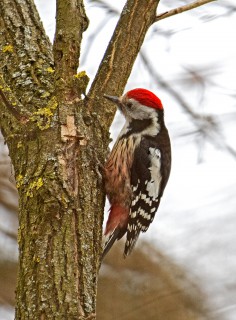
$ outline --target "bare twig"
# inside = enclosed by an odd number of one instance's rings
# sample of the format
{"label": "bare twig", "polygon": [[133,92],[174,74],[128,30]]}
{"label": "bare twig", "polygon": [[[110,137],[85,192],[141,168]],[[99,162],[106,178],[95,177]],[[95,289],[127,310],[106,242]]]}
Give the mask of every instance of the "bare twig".
{"label": "bare twig", "polygon": [[155,22],[157,22],[158,21],[174,15],[179,14],[186,11],[193,9],[216,0],[198,0],[189,4],[179,7],[163,13],[157,15],[154,21]]}
{"label": "bare twig", "polygon": [[170,85],[163,79],[161,78],[150,63],[147,57],[143,51],[140,51],[140,57],[145,65],[145,66],[149,73],[157,84],[171,94],[184,110],[191,118],[198,130],[194,132],[199,132],[202,136],[209,141],[218,148],[220,147],[228,152],[232,156],[236,159],[236,151],[229,145],[227,143],[223,135],[220,131],[218,122],[214,116],[210,115],[202,115],[195,112],[181,94]]}

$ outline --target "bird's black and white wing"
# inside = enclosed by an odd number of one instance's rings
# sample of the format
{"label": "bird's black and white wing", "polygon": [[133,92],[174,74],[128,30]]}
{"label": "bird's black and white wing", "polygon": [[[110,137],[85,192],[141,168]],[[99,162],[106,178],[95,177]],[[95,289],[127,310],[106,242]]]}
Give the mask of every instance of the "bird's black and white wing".
{"label": "bird's black and white wing", "polygon": [[127,238],[125,246],[124,255],[128,255],[132,250],[136,242],[141,231],[146,232],[150,224],[153,220],[159,205],[162,192],[162,179],[161,160],[162,156],[161,152],[154,140],[151,145],[143,138],[140,144],[135,151],[131,175],[131,181],[133,196],[129,216],[127,230]]}

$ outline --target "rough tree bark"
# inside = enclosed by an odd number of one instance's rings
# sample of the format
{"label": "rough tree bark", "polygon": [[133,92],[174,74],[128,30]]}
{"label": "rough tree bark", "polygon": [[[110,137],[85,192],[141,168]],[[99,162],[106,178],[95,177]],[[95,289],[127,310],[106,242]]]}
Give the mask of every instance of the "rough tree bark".
{"label": "rough tree bark", "polygon": [[148,29],[155,19],[158,0],[128,0],[124,8],[110,43],[86,98],[82,100],[82,95],[86,90],[88,79],[84,71],[77,74],[82,36],[88,25],[88,21],[82,0],[57,0],[56,34],[53,47],[49,41],[42,26],[33,0],[0,0],[0,113],[0,124],[14,168],[19,197],[19,267],[16,297],[16,319],[92,319],[96,317],[96,302],[97,276],[100,263],[103,211],[105,199],[102,182],[98,173],[99,165],[103,164],[109,143],[109,128],[115,112],[114,107],[103,99],[103,94],[121,94],[129,76],[134,62]]}

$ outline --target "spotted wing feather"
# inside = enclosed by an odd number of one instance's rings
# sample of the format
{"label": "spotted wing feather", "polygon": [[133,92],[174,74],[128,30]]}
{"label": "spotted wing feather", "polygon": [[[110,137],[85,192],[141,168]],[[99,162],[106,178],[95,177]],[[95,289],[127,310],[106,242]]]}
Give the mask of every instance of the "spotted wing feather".
{"label": "spotted wing feather", "polygon": [[135,152],[131,174],[131,180],[133,196],[129,216],[127,230],[127,238],[125,246],[124,255],[128,255],[132,250],[136,242],[141,231],[146,232],[150,224],[153,220],[156,212],[160,203],[161,185],[162,180],[161,167],[161,152],[154,140],[153,145],[147,142],[144,138]]}

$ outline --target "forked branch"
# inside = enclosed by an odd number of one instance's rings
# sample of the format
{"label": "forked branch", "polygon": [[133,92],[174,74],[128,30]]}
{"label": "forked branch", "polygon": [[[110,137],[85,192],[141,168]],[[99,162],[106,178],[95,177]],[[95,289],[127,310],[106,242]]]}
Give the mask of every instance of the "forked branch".
{"label": "forked branch", "polygon": [[[111,104],[104,102],[103,94],[105,93],[110,95],[114,94],[121,95],[131,72],[135,59],[138,54],[146,34],[154,19],[156,14],[156,10],[159,0],[151,0],[147,1],[143,0],[128,0],[123,10],[115,30],[102,61],[100,65],[95,78],[91,86],[88,96],[90,102],[88,103],[87,110],[92,110],[96,105],[96,112],[100,117],[99,121],[104,128],[109,127],[116,111]],[[104,110],[104,105],[106,106]]]}

